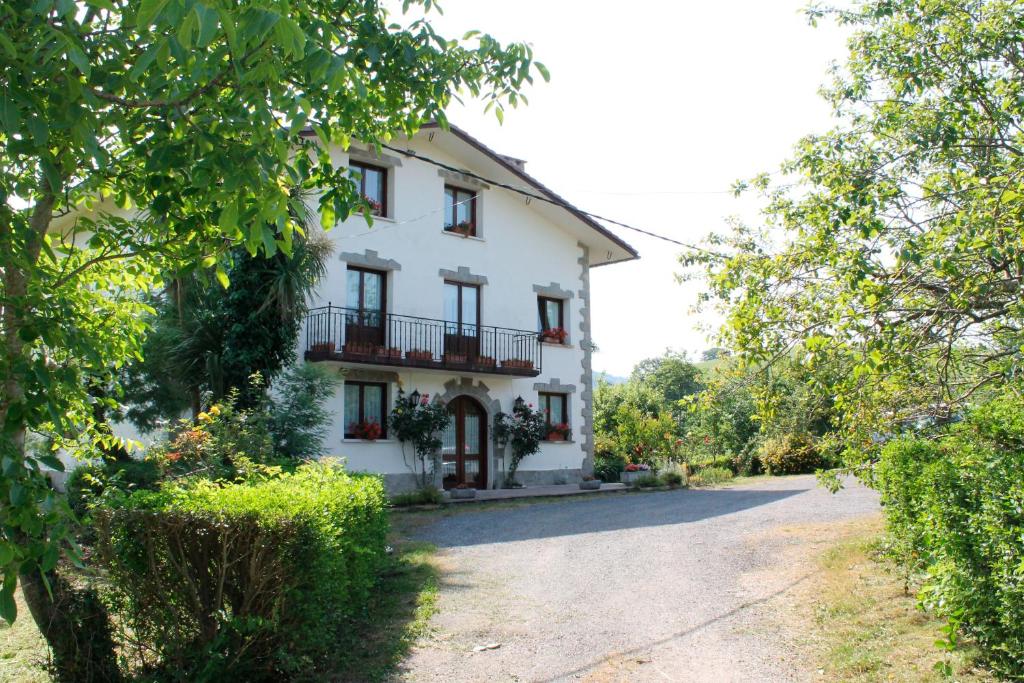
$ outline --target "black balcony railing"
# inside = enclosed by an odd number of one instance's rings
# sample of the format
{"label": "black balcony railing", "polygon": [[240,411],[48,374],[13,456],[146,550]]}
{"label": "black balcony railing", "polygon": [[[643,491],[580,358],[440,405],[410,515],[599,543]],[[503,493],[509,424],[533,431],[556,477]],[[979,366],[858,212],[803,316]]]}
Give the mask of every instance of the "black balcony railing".
{"label": "black balcony railing", "polygon": [[469,371],[526,376],[535,376],[540,374],[542,349],[537,332],[384,313],[379,311],[343,308],[330,305],[311,310],[306,319],[305,334],[305,356],[308,361],[335,360],[375,364]]}

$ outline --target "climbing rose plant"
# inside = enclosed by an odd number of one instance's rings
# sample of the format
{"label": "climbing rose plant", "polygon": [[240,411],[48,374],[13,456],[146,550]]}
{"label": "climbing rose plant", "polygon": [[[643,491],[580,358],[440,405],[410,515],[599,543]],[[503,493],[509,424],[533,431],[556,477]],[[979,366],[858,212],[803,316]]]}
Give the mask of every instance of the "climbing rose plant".
{"label": "climbing rose plant", "polygon": [[414,449],[413,473],[419,477],[421,488],[429,486],[428,475],[437,470],[436,458],[443,444],[439,434],[447,428],[452,418],[444,404],[438,401],[431,403],[429,394],[419,395],[415,392],[407,396],[401,388],[389,418],[389,424],[395,437],[404,445],[410,442]]}
{"label": "climbing rose plant", "polygon": [[511,446],[512,455],[506,478],[506,486],[515,485],[515,476],[522,459],[539,451],[541,443],[549,432],[544,413],[533,408],[532,404],[528,404],[521,398],[516,398],[511,415],[500,411],[494,417],[494,437],[498,444]]}

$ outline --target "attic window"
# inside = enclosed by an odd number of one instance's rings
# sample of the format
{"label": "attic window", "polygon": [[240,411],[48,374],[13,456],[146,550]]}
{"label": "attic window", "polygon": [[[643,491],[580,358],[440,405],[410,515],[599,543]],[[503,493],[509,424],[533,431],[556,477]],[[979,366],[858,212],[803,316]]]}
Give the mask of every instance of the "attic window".
{"label": "attic window", "polygon": [[473,191],[446,185],[445,190],[444,219],[444,231],[452,232],[467,236],[477,236],[477,194]]}

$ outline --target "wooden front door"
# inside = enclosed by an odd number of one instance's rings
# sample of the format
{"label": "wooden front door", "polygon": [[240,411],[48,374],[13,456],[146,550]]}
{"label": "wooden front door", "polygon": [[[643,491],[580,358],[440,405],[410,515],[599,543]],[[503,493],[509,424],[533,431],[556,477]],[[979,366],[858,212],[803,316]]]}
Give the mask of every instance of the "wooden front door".
{"label": "wooden front door", "polygon": [[452,419],[442,436],[443,485],[445,489],[457,488],[460,484],[479,489],[486,489],[487,439],[487,426],[486,413],[477,401],[464,395],[451,401],[447,406]]}

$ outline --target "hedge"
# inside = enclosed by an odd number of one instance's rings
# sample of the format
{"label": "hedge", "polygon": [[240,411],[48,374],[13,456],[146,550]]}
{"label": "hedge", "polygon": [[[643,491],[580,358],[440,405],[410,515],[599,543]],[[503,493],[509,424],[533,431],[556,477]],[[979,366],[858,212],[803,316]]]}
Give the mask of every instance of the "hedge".
{"label": "hedge", "polygon": [[910,569],[925,575],[920,596],[922,604],[950,621],[953,646],[958,632],[974,639],[996,671],[1009,678],[1024,678],[1024,406],[1016,395],[1009,395],[977,408],[956,429],[941,439],[902,438],[885,446],[877,467],[877,482],[885,509],[892,554]]}
{"label": "hedge", "polygon": [[125,628],[124,638],[137,664],[149,677],[165,680],[279,680],[327,668],[345,630],[364,611],[385,556],[386,500],[382,483],[378,477],[350,475],[328,464],[307,464],[290,473],[258,482],[222,485],[207,481],[127,495],[121,502],[98,513],[98,555],[110,578],[112,611]]}

